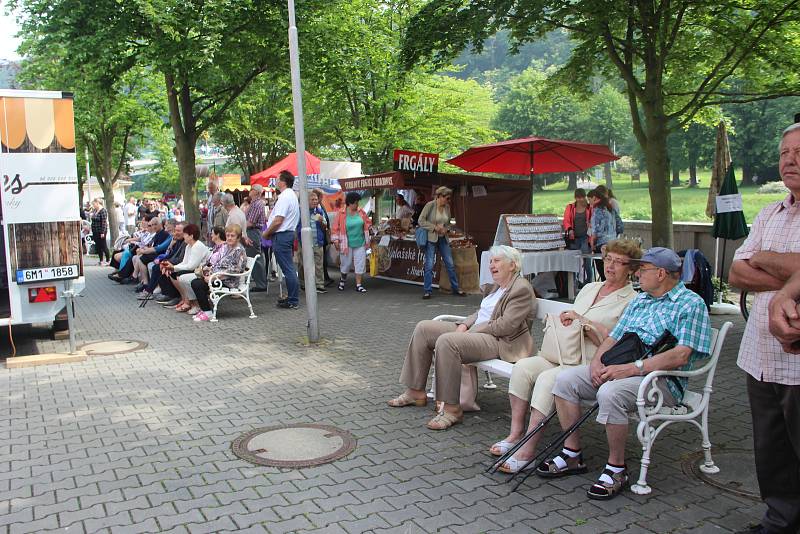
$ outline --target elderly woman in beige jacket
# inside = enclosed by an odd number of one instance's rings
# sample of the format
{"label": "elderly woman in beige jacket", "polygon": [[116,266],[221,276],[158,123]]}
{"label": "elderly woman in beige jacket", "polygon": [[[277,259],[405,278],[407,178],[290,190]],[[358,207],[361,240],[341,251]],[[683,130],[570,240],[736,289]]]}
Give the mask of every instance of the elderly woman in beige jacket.
{"label": "elderly woman in beige jacket", "polygon": [[472,363],[499,357],[513,363],[533,354],[534,344],[530,334],[530,327],[535,316],[536,298],[530,284],[520,275],[521,257],[519,252],[509,246],[496,246],[490,249],[490,269],[494,283],[484,287],[484,296],[479,310],[459,323],[427,320],[417,323],[408,348],[400,379],[407,388],[400,396],[387,402],[391,407],[426,406],[427,400],[425,388],[435,349],[436,356],[435,367],[436,401],[443,402],[442,410],[426,425],[433,430],[443,430],[464,420],[459,401],[462,364]]}
{"label": "elderly woman in beige jacket", "polygon": [[[496,456],[504,455],[525,433],[525,417],[530,403],[531,411],[528,429],[533,429],[554,410],[554,402],[552,391],[556,377],[566,367],[589,363],[596,349],[608,335],[629,303],[637,295],[630,282],[642,252],[638,245],[631,241],[617,240],[606,244],[603,258],[606,281],[587,284],[577,296],[572,310],[565,311],[553,320],[568,328],[576,321],[581,325],[581,329],[562,330],[555,324],[545,325],[545,339],[541,351],[534,357],[523,360],[514,365],[509,384],[509,397],[512,411],[510,433],[505,439],[493,445],[489,452]],[[510,458],[500,468],[501,472],[517,473],[526,462],[535,456],[536,446],[542,433],[533,436]],[[562,335],[584,336],[580,343],[570,344],[579,347],[579,360],[562,362],[561,348],[569,345],[568,340],[557,338]],[[555,347],[559,347],[558,354],[543,354]],[[556,337],[556,343],[548,343],[548,335]]]}

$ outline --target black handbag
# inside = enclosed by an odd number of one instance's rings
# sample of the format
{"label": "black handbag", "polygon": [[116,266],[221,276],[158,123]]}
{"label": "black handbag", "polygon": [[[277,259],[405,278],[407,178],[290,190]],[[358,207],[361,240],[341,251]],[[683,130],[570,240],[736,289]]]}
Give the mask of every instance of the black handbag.
{"label": "black handbag", "polygon": [[643,358],[647,351],[647,347],[636,333],[631,332],[627,332],[611,347],[601,356],[601,362],[606,366],[627,364]]}
{"label": "black handbag", "polygon": [[631,363],[637,360],[646,358],[672,348],[677,344],[677,340],[669,330],[665,330],[663,334],[656,340],[652,346],[647,346],[636,333],[630,332],[625,333],[618,341],[601,356],[601,361],[605,366]]}
{"label": "black handbag", "polygon": [[571,229],[568,229],[563,231],[562,236],[564,240],[565,244],[568,249],[573,246],[575,240],[570,238],[570,233]]}

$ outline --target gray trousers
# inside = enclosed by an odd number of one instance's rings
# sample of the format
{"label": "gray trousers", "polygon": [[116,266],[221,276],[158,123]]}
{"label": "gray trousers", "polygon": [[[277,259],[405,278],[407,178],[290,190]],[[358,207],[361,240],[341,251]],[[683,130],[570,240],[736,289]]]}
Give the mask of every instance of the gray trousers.
{"label": "gray trousers", "polygon": [[[643,376],[636,376],[618,380],[607,381],[598,388],[592,386],[589,365],[582,365],[576,367],[566,368],[557,376],[553,390],[553,395],[575,404],[579,404],[583,400],[596,400],[599,405],[597,422],[601,424],[628,424],[628,414],[636,410],[636,400],[639,387],[644,378]],[[673,406],[677,404],[666,386],[661,383],[661,379],[656,379],[656,385],[664,395],[664,406]]]}
{"label": "gray trousers", "polygon": [[246,252],[248,257],[253,257],[257,254],[261,254],[254,267],[251,279],[254,287],[261,289],[267,289],[267,283],[265,261],[264,255],[261,250],[261,231],[257,228],[247,228],[247,237],[254,243],[250,246],[246,247]]}
{"label": "gray trousers", "polygon": [[488,334],[455,331],[457,326],[454,322],[426,320],[417,324],[408,347],[399,382],[412,389],[424,390],[435,350],[436,356],[435,368],[436,400],[455,405],[459,405],[460,397],[461,365],[498,358],[499,352],[499,342],[495,337]]}

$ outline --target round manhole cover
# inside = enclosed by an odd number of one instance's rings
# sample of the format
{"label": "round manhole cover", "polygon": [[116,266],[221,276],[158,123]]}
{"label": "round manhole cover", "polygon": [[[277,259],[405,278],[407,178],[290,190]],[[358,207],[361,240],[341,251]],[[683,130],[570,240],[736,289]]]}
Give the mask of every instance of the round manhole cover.
{"label": "round manhole cover", "polygon": [[84,351],[89,355],[108,355],[125,353],[143,349],[147,347],[147,343],[141,341],[131,340],[111,340],[107,341],[99,341],[86,343],[78,347],[78,350]]}
{"label": "round manhole cover", "polygon": [[754,451],[735,449],[729,450],[712,450],[712,455],[715,465],[721,470],[716,474],[708,474],[701,471],[700,467],[704,460],[703,452],[699,451],[688,456],[683,462],[683,469],[684,473],[695,476],[704,482],[726,492],[760,501],[760,495],[754,467]]}
{"label": "round manhole cover", "polygon": [[259,465],[295,468],[314,466],[330,462],[346,456],[356,448],[356,439],[348,432],[328,425],[312,424],[296,424],[298,425],[279,426],[256,429],[241,436],[234,441],[231,448],[235,455],[244,460]]}

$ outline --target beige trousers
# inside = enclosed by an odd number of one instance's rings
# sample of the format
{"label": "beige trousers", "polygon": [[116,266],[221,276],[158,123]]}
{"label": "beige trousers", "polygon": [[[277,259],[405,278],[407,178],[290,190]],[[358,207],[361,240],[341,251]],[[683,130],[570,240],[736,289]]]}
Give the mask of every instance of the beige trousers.
{"label": "beige trousers", "polygon": [[550,414],[554,409],[554,399],[552,391],[558,374],[564,370],[571,368],[567,366],[560,366],[552,363],[540,356],[536,356],[523,359],[514,364],[509,384],[509,394],[513,395],[526,401],[530,400],[531,407],[546,415]]}
{"label": "beige trousers", "polygon": [[436,400],[449,404],[458,405],[460,401],[461,365],[498,358],[499,352],[499,342],[495,337],[488,334],[465,332],[456,332],[457,325],[451,322],[426,320],[417,324],[408,347],[399,382],[410,388],[418,390],[425,390],[434,352],[436,356],[435,368]]}
{"label": "beige trousers", "polygon": [[[323,261],[324,248],[315,244],[313,247],[316,285],[317,289],[324,289],[324,284]],[[298,276],[300,280],[304,280],[304,272],[302,254],[302,250],[295,251],[295,260],[298,266]]]}

